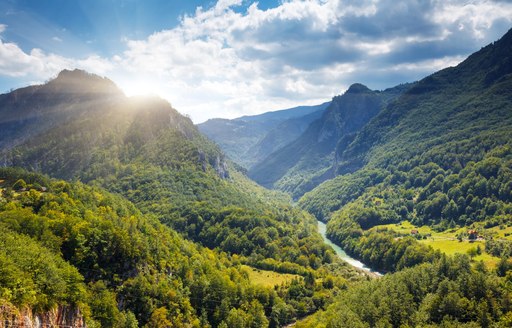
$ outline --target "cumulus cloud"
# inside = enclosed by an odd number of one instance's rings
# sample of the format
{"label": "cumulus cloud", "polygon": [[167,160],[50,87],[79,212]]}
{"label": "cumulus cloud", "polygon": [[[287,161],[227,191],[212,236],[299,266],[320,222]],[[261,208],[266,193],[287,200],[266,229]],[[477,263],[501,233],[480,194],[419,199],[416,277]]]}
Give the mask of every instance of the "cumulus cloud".
{"label": "cumulus cloud", "polygon": [[[20,48],[17,44],[10,42],[5,42],[0,39],[0,75],[19,78],[26,78],[30,81],[42,81],[54,76],[60,71],[67,68],[81,68],[93,73],[104,74],[113,68],[113,64],[107,59],[94,55],[81,59],[75,59],[66,57],[51,53],[47,53],[40,49],[36,48],[26,52]],[[0,33],[6,30],[6,26],[0,24]]]}
{"label": "cumulus cloud", "polygon": [[[216,116],[232,117],[302,104],[312,104],[324,101],[341,92],[354,82],[366,83],[369,87],[380,89],[421,78],[439,69],[456,64],[484,45],[497,39],[510,28],[512,20],[512,4],[506,1],[471,0],[410,0],[397,2],[392,0],[283,0],[277,7],[263,10],[255,3],[246,8],[243,0],[219,0],[210,8],[198,8],[194,14],[182,17],[178,27],[157,32],[144,39],[125,41],[125,50],[111,58],[92,56],[81,59],[68,59],[36,49],[26,53],[13,43],[0,42],[0,74],[12,76],[24,76],[32,72],[43,75],[71,65],[112,76],[121,86],[131,84],[138,78],[142,85],[149,86],[170,100],[177,109],[189,114],[197,121]],[[6,27],[0,25],[0,34]]]}
{"label": "cumulus cloud", "polygon": [[438,0],[413,0],[398,2],[391,0],[346,1],[342,0],[284,1],[276,8],[261,10],[254,3],[244,12],[237,12],[231,7],[240,5],[241,1],[225,0],[208,10],[199,9],[194,15],[185,17],[177,28],[156,33],[144,40],[128,41],[126,51],[123,55],[123,65],[134,71],[149,71],[165,81],[174,104],[179,108],[186,109],[197,121],[213,116],[235,116],[304,103],[319,102],[341,92],[353,82],[362,82],[373,88],[386,88],[402,82],[413,81],[444,67],[456,64],[469,54],[504,33],[512,21],[512,5],[505,2]]}

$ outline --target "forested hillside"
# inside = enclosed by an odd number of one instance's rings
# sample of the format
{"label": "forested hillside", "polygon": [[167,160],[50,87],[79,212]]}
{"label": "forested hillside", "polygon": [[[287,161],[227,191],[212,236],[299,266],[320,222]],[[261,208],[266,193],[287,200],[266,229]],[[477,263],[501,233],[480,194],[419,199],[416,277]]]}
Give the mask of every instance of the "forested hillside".
{"label": "forested hillside", "polygon": [[391,208],[394,203],[404,205],[394,209],[394,213],[389,220],[410,219],[419,224],[456,223],[469,224],[503,212],[510,202],[509,179],[510,142],[512,135],[512,103],[509,91],[512,85],[510,51],[512,47],[512,33],[510,32],[499,41],[484,48],[456,67],[443,70],[422,80],[375,117],[356,137],[348,147],[337,147],[337,172],[343,172],[361,166],[355,173],[338,177],[325,183],[302,198],[301,204],[319,218],[328,219],[330,213],[357,199],[372,199],[371,195],[362,196],[364,192],[384,193],[380,198],[389,198],[387,202],[377,202],[384,208]]}
{"label": "forested hillside", "polygon": [[427,263],[369,282],[361,284],[341,293],[333,305],[296,325],[298,328],[315,327],[432,327],[508,327],[512,325],[510,278],[502,278],[480,266],[472,269],[469,257],[462,255],[451,258],[444,257],[431,263]]}
{"label": "forested hillside", "polygon": [[409,87],[408,85],[399,86],[380,92],[371,90],[360,84],[353,84],[343,95],[335,97],[319,119],[311,123],[305,132],[292,142],[277,150],[252,168],[249,172],[250,177],[265,187],[274,188],[288,192],[296,199],[323,181],[334,177],[332,169],[336,147],[343,149],[352,142],[357,132],[361,129],[389,102]]}
{"label": "forested hillside", "polygon": [[500,40],[485,47],[457,66],[445,69],[418,82],[379,113],[358,133],[350,144],[336,149],[336,173],[340,175],[303,196],[298,204],[320,219],[328,221],[327,230],[329,237],[350,253],[372,267],[385,272],[398,272],[380,280],[350,290],[325,312],[305,321],[304,326],[324,325],[335,328],[340,320],[351,320],[355,326],[423,326],[506,327],[510,325],[510,272],[512,209],[512,53],[512,29]]}
{"label": "forested hillside", "polygon": [[[72,320],[79,321],[83,317],[89,327],[133,327],[137,326],[160,327],[171,324],[178,327],[230,326],[239,320],[261,327],[283,325],[295,317],[311,313],[328,303],[333,291],[346,285],[346,280],[333,275],[354,276],[344,265],[330,255],[329,264],[316,270],[305,270],[310,264],[302,263],[300,273],[306,278],[297,278],[282,286],[271,288],[253,284],[248,278],[249,274],[240,264],[249,263],[239,256],[232,257],[224,253],[211,251],[186,240],[171,229],[162,224],[151,214],[142,214],[135,206],[118,195],[111,194],[98,187],[49,179],[43,176],[18,169],[0,169],[0,233],[2,246],[0,279],[2,306],[1,317],[12,322],[24,320],[16,317],[19,310],[28,307],[33,314],[43,316],[55,307],[65,305],[80,315]],[[315,283],[315,277],[322,279],[330,284]],[[301,247],[311,247],[315,243],[304,243]],[[323,245],[322,252],[328,251]]]}
{"label": "forested hillside", "polygon": [[[47,300],[39,277],[18,253],[6,262],[9,269],[2,271],[5,304],[15,309],[29,308],[36,313],[43,313],[57,306],[68,305],[81,311],[88,325],[111,327],[141,325],[160,327],[171,324],[178,326],[232,326],[237,319],[260,327],[279,326],[317,310],[330,302],[334,292],[345,287],[348,279],[358,279],[364,277],[337,259],[316,231],[316,222],[312,216],[291,206],[287,196],[265,190],[250,181],[227,162],[218,147],[200,134],[190,120],[181,115],[166,102],[156,98],[128,98],[118,93],[111,97],[96,97],[86,88],[77,87],[82,82],[85,86],[103,84],[106,80],[82,71],[66,71],[48,83],[35,88],[52,99],[62,99],[63,104],[41,108],[37,118],[43,125],[35,130],[20,124],[18,139],[2,149],[2,162],[9,166],[18,166],[62,179],[82,181],[75,183],[50,180],[36,174],[10,169],[3,170],[0,177],[2,190],[0,222],[5,228],[5,240],[22,234],[30,237],[28,254],[38,249],[58,266],[51,275],[62,281],[62,292]],[[293,280],[283,278],[284,285],[274,284],[274,289],[251,283],[247,278],[252,274],[262,275],[259,270],[272,270],[274,274],[293,274]],[[28,116],[33,115],[37,101],[29,97],[12,97],[11,112],[26,110]],[[10,276],[23,271],[28,277],[18,285],[31,296],[17,295],[16,287],[9,283]],[[55,112],[51,122],[45,122],[45,111]]]}

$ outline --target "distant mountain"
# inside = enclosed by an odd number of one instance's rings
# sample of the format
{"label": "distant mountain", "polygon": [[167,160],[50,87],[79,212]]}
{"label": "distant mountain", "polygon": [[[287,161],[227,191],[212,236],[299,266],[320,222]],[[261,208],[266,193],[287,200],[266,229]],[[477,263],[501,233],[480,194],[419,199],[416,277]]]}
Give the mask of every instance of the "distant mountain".
{"label": "distant mountain", "polygon": [[404,85],[382,91],[373,91],[360,84],[353,84],[343,95],[335,97],[319,119],[313,121],[303,134],[289,144],[277,150],[249,170],[249,176],[262,185],[271,188],[277,188],[289,192],[296,198],[326,179],[333,177],[332,166],[334,162],[334,155],[336,147],[343,147],[351,142],[358,131],[374,117],[385,105],[405,91],[410,86]]}
{"label": "distant mountain", "polygon": [[309,126],[313,122],[321,117],[325,108],[300,117],[290,118],[285,120],[269,131],[265,135],[258,143],[249,149],[246,153],[254,158],[254,165],[261,163],[268,156],[275,151],[291,143],[303,133]]}
{"label": "distant mountain", "polygon": [[311,122],[320,117],[322,112],[329,104],[329,102],[315,106],[303,106],[251,116],[245,116],[231,120],[227,119],[211,119],[203,123],[198,125],[199,130],[219,145],[234,162],[248,169],[254,165],[274,151],[289,143],[299,136],[308,126]]}

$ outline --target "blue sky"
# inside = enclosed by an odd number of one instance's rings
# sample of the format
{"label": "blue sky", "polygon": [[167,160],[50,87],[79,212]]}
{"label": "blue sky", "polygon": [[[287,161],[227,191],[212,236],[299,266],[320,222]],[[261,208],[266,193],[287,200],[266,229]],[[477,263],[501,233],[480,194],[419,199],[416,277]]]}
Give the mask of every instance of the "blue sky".
{"label": "blue sky", "polygon": [[312,0],[306,1],[186,0],[3,0],[0,5],[0,93],[10,89],[47,81],[63,69],[80,68],[113,79],[128,95],[154,93],[167,99],[181,112],[189,115],[197,122],[213,117],[234,117],[307,104],[317,104],[343,92],[351,83],[360,82],[374,89],[381,89],[416,80],[445,67],[457,64],[470,54],[502,36],[512,25],[512,3],[508,1],[474,0],[461,1],[457,0]]}

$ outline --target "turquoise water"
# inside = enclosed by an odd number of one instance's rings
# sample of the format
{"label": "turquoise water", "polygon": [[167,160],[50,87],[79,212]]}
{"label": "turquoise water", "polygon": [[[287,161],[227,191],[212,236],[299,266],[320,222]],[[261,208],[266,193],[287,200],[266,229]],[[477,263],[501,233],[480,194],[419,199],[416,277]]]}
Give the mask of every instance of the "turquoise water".
{"label": "turquoise water", "polygon": [[318,220],[318,231],[322,236],[326,244],[330,245],[335,251],[338,256],[343,260],[355,267],[366,271],[371,272],[377,275],[382,275],[381,273],[374,271],[358,260],[351,257],[341,248],[326,237],[326,224]]}

